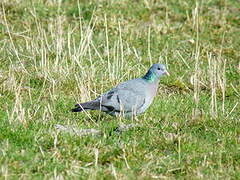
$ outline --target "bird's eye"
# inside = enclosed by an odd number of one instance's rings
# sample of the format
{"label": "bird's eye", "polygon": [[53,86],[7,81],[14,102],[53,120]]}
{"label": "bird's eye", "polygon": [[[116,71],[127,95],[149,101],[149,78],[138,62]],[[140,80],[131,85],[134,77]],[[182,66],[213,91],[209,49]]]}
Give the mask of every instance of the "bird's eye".
{"label": "bird's eye", "polygon": [[160,68],[156,68],[159,70],[160,70]]}

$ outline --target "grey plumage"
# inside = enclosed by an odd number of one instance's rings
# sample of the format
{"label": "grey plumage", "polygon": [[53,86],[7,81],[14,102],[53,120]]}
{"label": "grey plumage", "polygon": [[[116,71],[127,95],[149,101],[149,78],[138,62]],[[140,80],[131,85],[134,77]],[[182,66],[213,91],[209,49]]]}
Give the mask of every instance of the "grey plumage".
{"label": "grey plumage", "polygon": [[161,76],[165,75],[169,75],[164,64],[153,64],[146,74],[143,77],[134,79],[121,83],[114,88],[107,92],[103,94],[94,100],[84,103],[76,104],[74,109],[72,109],[72,112],[79,112],[85,110],[99,110],[111,115],[115,116],[119,115],[126,116],[130,116],[137,115],[142,113],[149,107],[153,100],[157,92],[159,80]]}

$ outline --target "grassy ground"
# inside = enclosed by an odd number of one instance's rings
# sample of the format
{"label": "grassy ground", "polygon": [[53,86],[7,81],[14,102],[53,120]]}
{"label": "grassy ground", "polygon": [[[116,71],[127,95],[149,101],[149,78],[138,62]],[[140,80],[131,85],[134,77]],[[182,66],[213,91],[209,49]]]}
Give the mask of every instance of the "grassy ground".
{"label": "grassy ground", "polygon": [[[27,1],[21,0],[2,0],[0,12],[0,74],[0,171],[1,179],[60,179],[64,178],[89,179],[176,179],[240,179],[240,101],[240,64],[239,60],[240,36],[240,10],[239,2],[234,0],[210,0],[206,1],[172,0],[145,1],[111,0],[106,1],[42,0]],[[167,65],[171,76],[162,78],[159,92],[152,105],[144,114],[133,120],[119,119],[98,112],[80,113],[74,114],[69,111],[75,103],[89,100],[122,81],[143,75],[153,62],[161,62]],[[59,132],[55,129],[55,124],[74,126],[80,128],[94,128],[102,131],[104,135],[81,137]],[[113,133],[113,129],[122,123],[137,123],[141,126],[120,134]]]}

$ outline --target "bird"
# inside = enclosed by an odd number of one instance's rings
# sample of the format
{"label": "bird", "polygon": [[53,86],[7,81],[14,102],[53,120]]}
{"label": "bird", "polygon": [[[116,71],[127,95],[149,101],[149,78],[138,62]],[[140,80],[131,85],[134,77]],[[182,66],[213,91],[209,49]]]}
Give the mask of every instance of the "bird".
{"label": "bird", "polygon": [[73,112],[78,112],[90,110],[97,110],[102,111],[110,115],[115,116],[131,117],[136,116],[143,113],[151,104],[153,100],[157,93],[158,85],[161,77],[165,75],[170,76],[164,64],[157,63],[153,64],[144,76],[123,82],[119,84],[115,87],[106,92],[99,96],[95,99],[87,102],[76,104],[72,111]]}

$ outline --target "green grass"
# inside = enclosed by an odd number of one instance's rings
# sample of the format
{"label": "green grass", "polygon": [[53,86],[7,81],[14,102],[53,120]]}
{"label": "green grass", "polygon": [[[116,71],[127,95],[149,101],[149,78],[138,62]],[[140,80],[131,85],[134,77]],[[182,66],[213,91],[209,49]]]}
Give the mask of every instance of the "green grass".
{"label": "green grass", "polygon": [[[239,3],[233,0],[225,1],[220,0],[210,1],[164,0],[154,1],[75,1],[71,0],[55,1],[13,1],[1,1],[0,20],[0,173],[1,179],[118,179],[239,179],[240,175],[240,125],[239,121],[240,113],[240,64],[239,60],[240,36],[240,13]],[[152,64],[157,62],[167,64],[171,76],[162,78],[157,96],[149,109],[143,114],[132,120],[115,118],[99,112],[80,113],[74,114],[69,111],[75,103],[92,99],[122,81],[143,75]],[[58,124],[78,127],[80,129],[91,128],[100,129],[104,134],[100,136],[77,136],[57,131],[54,126]],[[120,134],[114,133],[114,129],[121,123],[127,124],[136,123],[140,126]]]}

